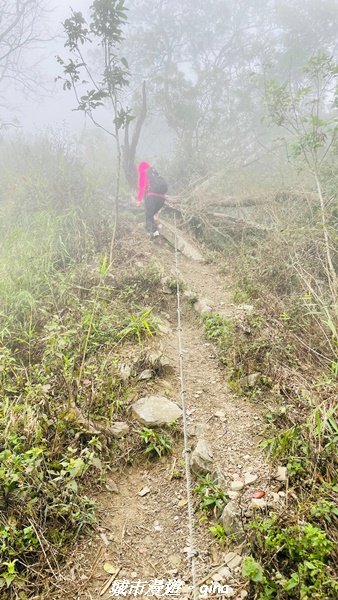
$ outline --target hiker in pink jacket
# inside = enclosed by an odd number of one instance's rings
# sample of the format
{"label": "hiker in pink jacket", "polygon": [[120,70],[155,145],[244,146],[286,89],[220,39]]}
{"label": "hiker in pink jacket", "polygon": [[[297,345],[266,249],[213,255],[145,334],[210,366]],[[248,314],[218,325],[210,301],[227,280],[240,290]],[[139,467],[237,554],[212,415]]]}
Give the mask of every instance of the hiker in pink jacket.
{"label": "hiker in pink jacket", "polygon": [[137,202],[140,203],[144,201],[145,208],[146,228],[151,235],[155,237],[159,235],[158,226],[155,217],[164,205],[168,187],[165,181],[149,163],[145,162],[141,162],[138,167],[138,191]]}

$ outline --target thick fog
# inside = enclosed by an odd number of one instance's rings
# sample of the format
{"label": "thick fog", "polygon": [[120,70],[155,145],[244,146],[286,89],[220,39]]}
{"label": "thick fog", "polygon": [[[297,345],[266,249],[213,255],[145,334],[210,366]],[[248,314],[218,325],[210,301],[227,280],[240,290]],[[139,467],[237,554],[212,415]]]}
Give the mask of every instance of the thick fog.
{"label": "thick fog", "polygon": [[[300,4],[294,0],[277,1],[189,0],[185,2],[162,0],[130,0],[125,3],[127,22],[123,27],[125,38],[116,48],[118,59],[125,56],[130,64],[129,83],[118,96],[122,106],[136,116],[140,113],[142,81],[147,80],[147,118],[141,132],[138,147],[164,159],[174,156],[179,164],[190,162],[188,170],[202,174],[209,168],[226,163],[246,165],[267,156],[271,159],[271,142],[278,136],[268,117],[271,107],[266,104],[267,87],[273,79],[279,84],[289,81],[292,89],[308,85],[305,67],[314,56],[335,57],[337,51],[338,5],[336,0],[306,1]],[[2,132],[20,131],[29,133],[43,131],[49,128],[75,133],[95,130],[88,110],[76,111],[78,103],[72,90],[62,90],[62,81],[54,81],[59,76],[64,76],[63,68],[55,59],[59,55],[67,62],[72,56],[64,45],[66,37],[62,23],[71,16],[71,9],[83,12],[85,18],[89,17],[92,0],[55,0],[51,5],[45,0],[20,0],[18,6],[38,7],[33,24],[26,29],[33,42],[24,41],[13,57],[14,71],[0,78],[0,119]],[[89,61],[99,80],[103,75],[99,41],[95,38],[92,43],[84,43],[85,60]],[[113,121],[110,109],[100,108],[94,112],[102,126],[109,129]],[[6,17],[15,6],[13,0],[3,0],[0,30],[6,28]],[[0,36],[0,68],[6,59]],[[84,83],[79,95],[88,93],[88,88]],[[325,93],[330,98],[330,90],[325,90],[322,99],[325,106]],[[85,68],[80,78],[88,79]]]}
{"label": "thick fog", "polygon": [[85,123],[83,115],[72,111],[75,105],[73,97],[63,91],[60,82],[55,82],[55,78],[60,74],[60,67],[57,63],[56,56],[62,54],[64,45],[64,35],[62,23],[70,14],[70,7],[87,13],[91,0],[54,0],[49,3],[45,3],[46,11],[41,14],[41,19],[36,24],[36,29],[42,41],[33,42],[21,54],[19,66],[23,68],[26,74],[31,74],[32,80],[29,85],[21,84],[14,80],[6,80],[5,89],[2,89],[1,120],[4,124],[11,123],[25,132],[36,132],[47,127],[77,130],[82,129]]}

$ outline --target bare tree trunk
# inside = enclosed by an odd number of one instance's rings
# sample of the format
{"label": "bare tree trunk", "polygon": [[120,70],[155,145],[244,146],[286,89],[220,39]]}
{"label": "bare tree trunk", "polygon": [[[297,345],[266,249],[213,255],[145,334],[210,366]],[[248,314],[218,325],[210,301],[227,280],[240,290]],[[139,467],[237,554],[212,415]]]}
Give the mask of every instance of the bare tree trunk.
{"label": "bare tree trunk", "polygon": [[136,187],[137,178],[136,177],[136,168],[135,161],[136,153],[142,129],[144,123],[147,115],[147,106],[146,83],[144,80],[142,88],[142,104],[141,111],[137,119],[131,142],[129,136],[129,125],[126,126],[125,131],[125,136],[123,152],[123,165],[126,178],[131,188]]}

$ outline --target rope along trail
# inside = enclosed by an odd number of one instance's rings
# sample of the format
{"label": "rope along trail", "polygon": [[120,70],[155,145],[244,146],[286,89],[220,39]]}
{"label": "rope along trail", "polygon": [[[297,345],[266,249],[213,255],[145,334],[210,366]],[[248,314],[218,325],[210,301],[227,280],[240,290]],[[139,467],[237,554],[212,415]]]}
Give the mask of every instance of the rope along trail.
{"label": "rope along trail", "polygon": [[184,446],[185,470],[188,507],[189,548],[188,558],[190,561],[192,577],[193,593],[193,600],[199,600],[199,594],[197,578],[197,568],[196,564],[198,553],[195,546],[195,530],[194,515],[191,471],[190,464],[190,456],[191,450],[189,444],[187,409],[185,399],[184,357],[182,334],[181,313],[181,295],[179,277],[178,250],[176,215],[175,216],[175,259],[176,273],[177,295],[177,320],[178,342],[179,364],[180,395],[183,418]]}

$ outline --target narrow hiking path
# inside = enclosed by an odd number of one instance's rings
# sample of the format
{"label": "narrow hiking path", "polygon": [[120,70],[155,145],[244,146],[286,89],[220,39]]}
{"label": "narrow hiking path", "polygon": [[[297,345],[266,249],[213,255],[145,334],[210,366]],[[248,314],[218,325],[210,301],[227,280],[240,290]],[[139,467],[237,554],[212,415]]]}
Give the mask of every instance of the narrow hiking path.
{"label": "narrow hiking path", "polygon": [[[133,466],[113,475],[113,485],[117,484],[118,492],[102,492],[97,498],[100,537],[96,535],[86,547],[80,548],[73,576],[77,583],[77,591],[64,597],[75,599],[107,599],[111,596],[107,587],[110,577],[103,569],[104,563],[110,563],[118,572],[115,580],[143,581],[181,579],[187,584],[180,597],[188,597],[191,574],[187,559],[188,525],[185,482],[184,477],[177,477],[177,470],[182,475],[182,442],[180,438],[172,456],[156,462]],[[199,317],[188,300],[183,301],[182,316],[186,397],[189,419],[189,433],[192,447],[202,438],[211,446],[213,460],[213,471],[218,473],[236,504],[237,511],[245,516],[254,489],[260,488],[267,489],[269,481],[269,469],[257,447],[264,420],[260,407],[245,399],[235,398],[227,387],[225,370],[220,366],[213,345],[206,340]],[[180,255],[179,262],[180,276],[186,287],[200,298],[207,298],[213,310],[231,315],[234,308],[231,304],[228,282],[215,265],[193,262]],[[200,522],[196,513],[196,535],[198,551],[198,580],[202,580],[218,566],[223,567],[223,576],[216,572],[215,580],[232,586],[236,599],[245,598],[239,565],[224,571],[224,555],[235,548],[223,547],[214,541],[208,530],[208,524]],[[173,368],[172,374],[162,381],[163,393],[178,402],[179,389],[176,309],[176,297],[173,293],[169,313],[165,315],[169,328],[161,338],[161,344]],[[145,253],[154,254],[165,276],[172,277],[175,266],[174,250],[163,240],[160,245],[146,247]],[[240,491],[231,490],[232,483],[244,477],[247,472],[255,478],[254,488],[248,484]],[[139,592],[133,595],[143,598]]]}

